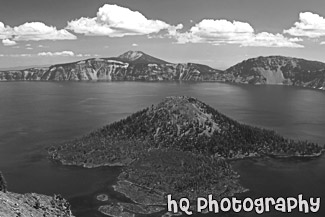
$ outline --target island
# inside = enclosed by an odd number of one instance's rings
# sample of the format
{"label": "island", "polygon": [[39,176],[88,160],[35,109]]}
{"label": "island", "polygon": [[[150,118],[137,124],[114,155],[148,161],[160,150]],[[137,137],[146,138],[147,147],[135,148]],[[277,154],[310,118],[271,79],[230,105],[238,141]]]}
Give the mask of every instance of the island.
{"label": "island", "polygon": [[90,168],[104,166],[123,166],[123,170],[119,177],[114,189],[131,199],[134,203],[110,203],[99,208],[102,213],[112,216],[134,216],[134,214],[149,214],[162,211],[166,204],[166,195],[172,194],[174,198],[188,197],[193,203],[197,197],[213,194],[215,198],[229,197],[247,190],[239,182],[239,174],[233,170],[228,161],[233,160],[254,157],[292,157],[303,158],[320,156],[324,149],[322,145],[306,141],[297,141],[285,138],[273,131],[243,124],[230,118],[208,105],[194,98],[185,96],[173,96],[167,98],[157,105],[153,105],[135,113],[122,120],[107,125],[82,137],[48,148],[51,159],[64,165],[76,165]]}

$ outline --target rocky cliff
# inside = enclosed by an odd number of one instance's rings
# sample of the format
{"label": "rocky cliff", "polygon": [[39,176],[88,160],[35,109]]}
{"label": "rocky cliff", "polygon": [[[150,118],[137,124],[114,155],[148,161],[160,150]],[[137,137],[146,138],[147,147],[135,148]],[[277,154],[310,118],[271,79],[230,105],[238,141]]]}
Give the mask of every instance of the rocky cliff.
{"label": "rocky cliff", "polygon": [[218,75],[221,71],[204,65],[192,63],[179,64],[169,63],[138,51],[129,51],[117,57],[107,58],[95,58],[71,63],[54,65],[48,68],[33,68],[24,70],[8,71],[0,72],[0,80],[6,81],[19,80],[31,80],[54,81],[86,81],[90,80],[119,81],[130,81],[141,80],[146,81],[179,80],[202,81],[213,81],[218,79]]}
{"label": "rocky cliff", "polygon": [[42,68],[32,68],[21,70],[16,70],[0,71],[0,81],[19,81],[23,80],[32,81],[36,81],[41,80],[42,76],[47,72],[49,68],[45,67],[40,67]]}
{"label": "rocky cliff", "polygon": [[325,63],[320,62],[288,57],[278,56],[270,56],[268,57],[261,57],[249,59],[242,62],[231,67],[224,72],[225,80],[237,83],[262,84],[282,84],[314,88],[321,89],[325,89]]}
{"label": "rocky cliff", "polygon": [[70,206],[68,202],[60,196],[56,195],[52,197],[37,194],[33,193],[25,194],[19,194],[10,192],[4,193],[0,191],[0,216],[3,217],[32,217],[30,216],[37,217],[73,217],[73,216],[70,210]]}

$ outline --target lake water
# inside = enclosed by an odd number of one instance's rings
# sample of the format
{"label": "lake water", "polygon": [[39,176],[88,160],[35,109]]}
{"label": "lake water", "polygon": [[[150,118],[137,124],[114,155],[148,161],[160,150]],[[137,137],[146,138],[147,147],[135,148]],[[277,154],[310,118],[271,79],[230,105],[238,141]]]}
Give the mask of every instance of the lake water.
{"label": "lake water", "polygon": [[[96,210],[101,203],[95,200],[95,196],[99,193],[109,193],[114,199],[127,201],[122,195],[113,192],[111,185],[115,183],[121,168],[108,168],[86,169],[75,167],[67,167],[54,164],[47,159],[45,148],[51,145],[80,136],[104,125],[120,119],[134,112],[157,103],[167,96],[176,95],[186,95],[195,97],[238,121],[275,130],[285,136],[297,139],[306,139],[323,144],[325,143],[325,92],[314,90],[282,86],[260,86],[232,85],[220,83],[155,83],[133,82],[3,82],[0,85],[0,169],[7,179],[9,190],[22,193],[33,192],[51,195],[55,193],[60,193],[71,201],[74,213],[78,216],[84,217],[101,216]],[[307,161],[281,160],[247,160],[234,162],[233,166],[241,175],[241,183],[251,190],[243,196],[259,197],[264,196],[296,196],[302,192],[306,197],[320,197],[325,198],[325,156],[316,159]],[[325,205],[323,205],[320,212],[309,216],[325,216]],[[276,216],[273,212],[262,216]],[[233,216],[249,216],[253,214],[242,214]]]}

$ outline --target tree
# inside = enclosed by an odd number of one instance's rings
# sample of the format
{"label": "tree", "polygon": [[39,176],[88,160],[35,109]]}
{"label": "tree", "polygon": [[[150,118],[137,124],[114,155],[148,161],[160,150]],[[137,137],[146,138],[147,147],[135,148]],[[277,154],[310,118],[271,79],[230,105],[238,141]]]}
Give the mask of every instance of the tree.
{"label": "tree", "polygon": [[0,191],[3,191],[5,194],[7,191],[7,183],[1,171],[0,172]]}

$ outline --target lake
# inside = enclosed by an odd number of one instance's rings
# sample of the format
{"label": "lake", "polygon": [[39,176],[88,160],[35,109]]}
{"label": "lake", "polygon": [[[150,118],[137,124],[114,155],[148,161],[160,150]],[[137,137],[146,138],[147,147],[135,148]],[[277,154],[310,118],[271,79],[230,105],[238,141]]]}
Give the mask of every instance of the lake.
{"label": "lake", "polygon": [[[134,112],[157,103],[167,96],[176,95],[185,95],[195,97],[240,122],[275,130],[284,136],[296,139],[310,140],[321,144],[325,144],[325,91],[321,91],[283,86],[261,86],[233,85],[221,83],[188,83],[172,82],[168,83],[146,82],[1,82],[0,87],[0,169],[6,177],[10,191],[21,193],[34,192],[52,195],[58,192],[71,201],[74,213],[78,216],[84,217],[95,216],[104,216],[95,211],[101,202],[96,201],[95,196],[99,193],[107,193],[116,200],[127,201],[123,196],[114,192],[111,186],[115,182],[121,168],[105,168],[89,169],[62,166],[54,164],[47,159],[46,147],[81,136],[104,125],[125,117]],[[246,160],[233,162],[233,167],[241,174],[241,183],[251,190],[242,196],[260,197],[265,196],[296,196],[301,193],[308,197],[320,197],[325,198],[325,156],[312,160]],[[321,206],[321,211],[307,216],[325,216],[325,206]],[[250,216],[254,214],[242,213],[238,215],[229,214],[229,216]],[[275,213],[262,215],[275,217]],[[279,212],[276,216],[283,216]]]}

